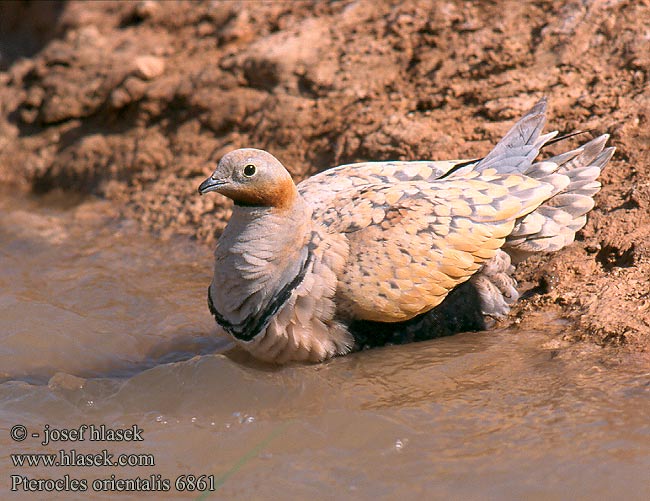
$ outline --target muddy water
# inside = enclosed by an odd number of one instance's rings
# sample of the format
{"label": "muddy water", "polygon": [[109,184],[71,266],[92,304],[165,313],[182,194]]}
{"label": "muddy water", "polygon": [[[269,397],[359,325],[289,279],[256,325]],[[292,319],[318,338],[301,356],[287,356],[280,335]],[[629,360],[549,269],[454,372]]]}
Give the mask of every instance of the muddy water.
{"label": "muddy water", "polygon": [[[120,489],[117,479],[152,479],[149,487],[162,487],[168,479],[170,491],[147,494],[152,498],[238,499],[431,498],[520,498],[535,499],[650,498],[650,371],[646,362],[629,357],[621,358],[595,348],[563,346],[561,324],[540,318],[541,331],[501,331],[467,334],[417,344],[373,350],[314,366],[296,366],[279,369],[257,365],[217,335],[205,304],[205,291],[210,279],[211,251],[188,241],[162,242],[137,233],[133,225],[117,222],[107,205],[97,202],[66,204],[20,200],[0,196],[0,437],[0,491],[6,499],[12,475],[38,479],[85,479],[88,491],[59,495],[76,499],[120,499],[142,496],[133,492],[100,492],[92,488]],[[69,457],[73,449],[78,453],[139,454],[155,466],[14,466],[10,454],[65,452]],[[114,429],[137,429],[143,441],[91,441],[87,428],[81,440],[44,444],[44,428],[76,430],[83,424]],[[207,475],[214,492],[176,492],[175,481],[182,474]],[[9,431],[17,424],[28,430],[25,441],[13,441]],[[24,484],[17,487],[24,497],[50,499],[54,493],[24,493]]]}

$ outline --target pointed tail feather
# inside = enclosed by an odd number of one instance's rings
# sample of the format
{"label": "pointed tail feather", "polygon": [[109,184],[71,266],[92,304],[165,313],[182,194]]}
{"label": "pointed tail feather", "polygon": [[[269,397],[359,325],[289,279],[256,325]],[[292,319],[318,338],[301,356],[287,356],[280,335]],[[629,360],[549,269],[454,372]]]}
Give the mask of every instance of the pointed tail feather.
{"label": "pointed tail feather", "polygon": [[569,182],[565,187],[535,210],[518,221],[512,233],[507,239],[504,249],[510,254],[513,262],[520,262],[533,253],[557,251],[574,241],[575,233],[586,225],[586,215],[594,206],[593,196],[599,191],[601,185],[597,178],[614,153],[615,147],[604,148],[609,136],[605,134],[575,150],[556,156],[538,164],[533,164],[528,175],[536,177],[536,166],[544,164],[554,164],[558,166],[552,176],[568,178]]}
{"label": "pointed tail feather", "polygon": [[472,170],[479,172],[492,167],[502,174],[517,172],[521,173],[528,169],[539,153],[540,148],[547,142],[557,135],[557,131],[543,135],[539,135],[545,125],[547,104],[546,98],[542,98],[526,115],[517,122],[485,158],[483,158]]}

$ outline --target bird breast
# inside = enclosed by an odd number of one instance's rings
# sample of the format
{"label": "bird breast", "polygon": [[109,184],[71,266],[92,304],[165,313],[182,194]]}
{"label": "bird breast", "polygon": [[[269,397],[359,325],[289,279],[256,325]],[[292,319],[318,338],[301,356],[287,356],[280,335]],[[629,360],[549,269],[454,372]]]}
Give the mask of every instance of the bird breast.
{"label": "bird breast", "polygon": [[210,289],[210,296],[214,307],[225,320],[234,325],[243,324],[247,319],[257,316],[273,303],[276,296],[300,274],[308,258],[309,251],[308,246],[310,238],[310,214],[307,210],[281,211],[265,208],[235,207],[229,224],[219,240],[215,254],[215,264],[213,280]]}

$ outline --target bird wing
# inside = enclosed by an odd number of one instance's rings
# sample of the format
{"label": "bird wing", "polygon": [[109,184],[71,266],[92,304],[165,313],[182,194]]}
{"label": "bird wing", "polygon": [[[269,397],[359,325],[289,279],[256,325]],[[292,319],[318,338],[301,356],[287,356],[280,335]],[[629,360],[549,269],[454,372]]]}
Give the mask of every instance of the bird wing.
{"label": "bird wing", "polygon": [[303,197],[309,200],[313,208],[322,209],[332,205],[333,201],[340,193],[373,185],[378,186],[408,181],[415,181],[432,182],[444,175],[458,164],[472,162],[471,160],[449,160],[445,161],[402,161],[368,162],[348,164],[329,169],[304,180],[298,184],[298,190]]}
{"label": "bird wing", "polygon": [[410,181],[386,185],[371,185],[339,192],[329,208],[315,210],[313,218],[331,233],[345,234],[349,244],[348,258],[337,284],[337,304],[341,310],[354,318],[387,322],[409,319],[438,305],[454,287],[470,278],[484,262],[494,256],[512,230],[516,219],[532,211],[553,193],[554,186],[519,174],[501,175],[490,169],[477,178],[466,180],[443,180],[433,183]]}

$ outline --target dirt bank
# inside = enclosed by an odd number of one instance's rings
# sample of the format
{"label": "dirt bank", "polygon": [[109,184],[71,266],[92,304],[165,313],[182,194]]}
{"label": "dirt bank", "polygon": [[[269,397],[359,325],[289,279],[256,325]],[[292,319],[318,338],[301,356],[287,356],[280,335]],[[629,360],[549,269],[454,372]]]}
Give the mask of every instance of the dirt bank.
{"label": "dirt bank", "polygon": [[225,151],[244,146],[267,149],[279,157],[298,179],[338,163],[362,160],[476,157],[484,154],[517,117],[543,95],[550,97],[549,129],[609,132],[618,152],[602,178],[604,186],[578,243],[558,254],[538,257],[520,268],[519,281],[538,292],[520,304],[511,319],[526,322],[526,310],[554,310],[579,324],[575,338],[645,350],[650,346],[650,248],[650,4],[632,1],[496,2],[380,2],[360,1],[318,2],[136,2],[66,3],[57,8],[35,9],[28,4],[2,4],[0,58],[0,182],[38,193],[59,189],[92,194],[112,200],[123,213],[159,235],[187,234],[211,243],[222,229],[230,210],[220,197],[197,197],[195,188]]}

